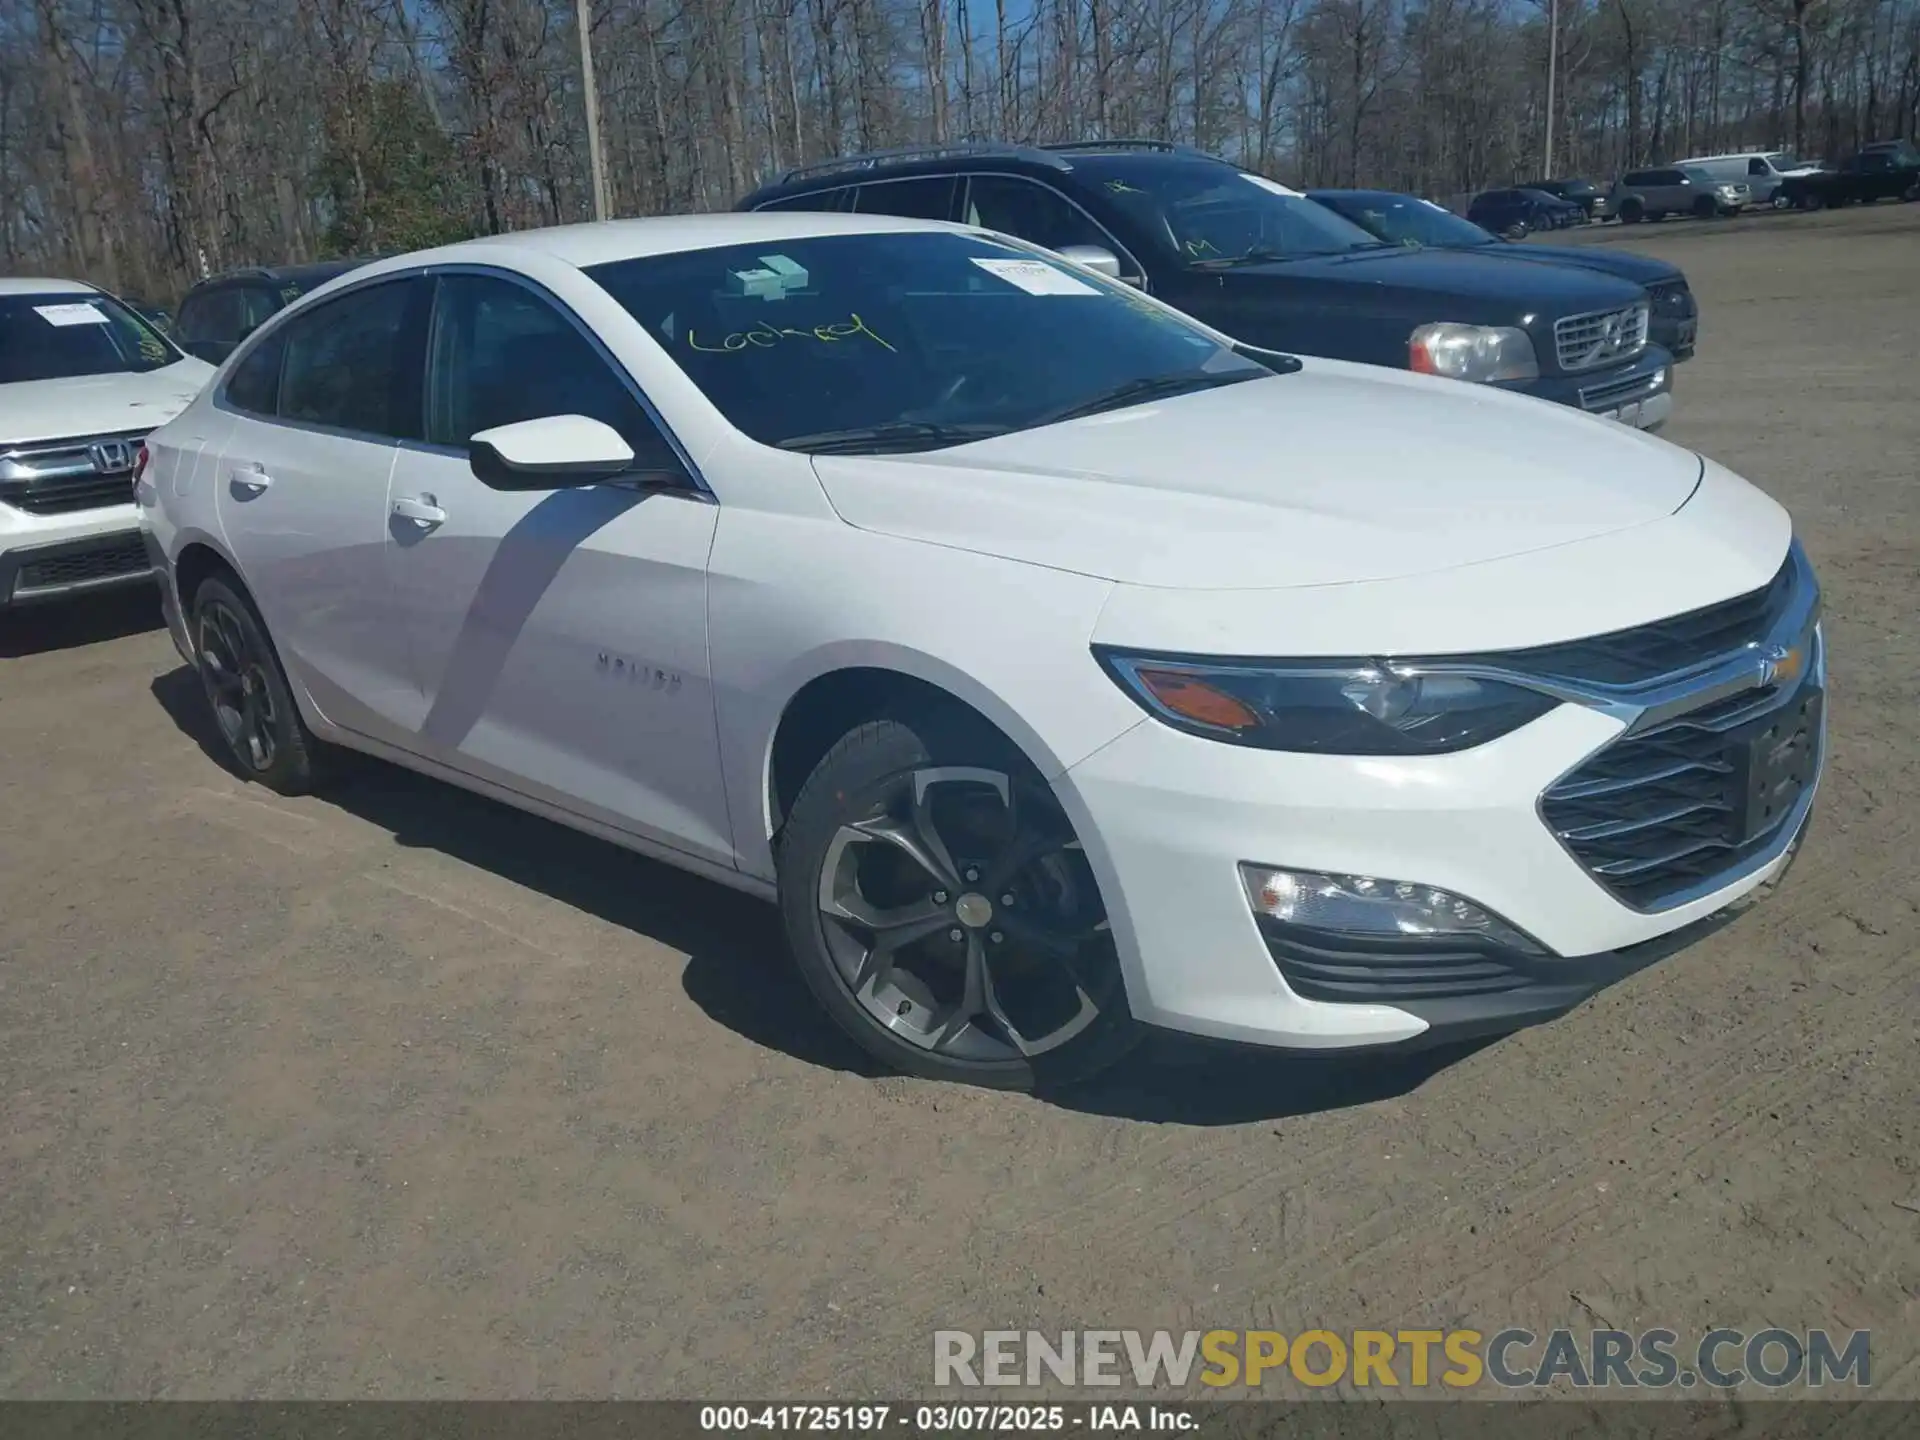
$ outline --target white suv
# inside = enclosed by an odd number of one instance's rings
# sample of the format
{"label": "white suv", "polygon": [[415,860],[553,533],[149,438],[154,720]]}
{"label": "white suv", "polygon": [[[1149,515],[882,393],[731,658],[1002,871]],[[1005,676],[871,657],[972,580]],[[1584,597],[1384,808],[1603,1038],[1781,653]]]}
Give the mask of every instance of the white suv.
{"label": "white suv", "polygon": [[77,281],[0,277],[0,609],[130,583],[150,583],[152,564],[142,543],[133,496],[141,442],[152,429],[180,412],[214,372],[212,366],[184,354],[155,328],[114,297]]}
{"label": "white suv", "polygon": [[1250,351],[1135,290],[1004,235],[882,216],[762,213],[621,222],[501,236],[374,263],[307,296],[248,339],[204,395],[152,439],[150,527],[167,560],[169,618],[242,774],[289,791],[313,784],[332,744],[383,756],[780,904],[798,963],[824,1008],[875,1056],[915,1073],[1011,1087],[1069,1078],[1116,1057],[1143,1022],[1261,1045],[1321,1049],[1425,1042],[1539,1021],[1682,943],[1784,870],[1813,801],[1825,734],[1817,586],[1782,508],[1724,468],[1655,438],[1546,402],[1423,375]]}

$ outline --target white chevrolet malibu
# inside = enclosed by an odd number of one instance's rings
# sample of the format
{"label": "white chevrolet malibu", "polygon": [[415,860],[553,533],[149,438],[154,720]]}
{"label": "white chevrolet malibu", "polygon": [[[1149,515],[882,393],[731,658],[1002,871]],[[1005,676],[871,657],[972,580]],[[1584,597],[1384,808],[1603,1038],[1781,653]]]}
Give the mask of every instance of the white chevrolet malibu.
{"label": "white chevrolet malibu", "polygon": [[1697,935],[1784,871],[1806,822],[1822,764],[1824,668],[1816,582],[1780,506],[1711,460],[1571,409],[1442,379],[1248,350],[1134,290],[991,232],[880,217],[767,213],[622,222],[492,237],[358,268],[268,321],[181,416],[153,435],[139,493],[179,649],[196,668],[239,773],[286,792],[315,783],[331,746],[372,753],[778,903],[801,971],[824,1009],[873,1055],[907,1072],[1014,1088],[1065,1080],[1116,1059],[1144,1024],[1267,1046],[1322,1050],[1429,1043],[1542,1021]]}

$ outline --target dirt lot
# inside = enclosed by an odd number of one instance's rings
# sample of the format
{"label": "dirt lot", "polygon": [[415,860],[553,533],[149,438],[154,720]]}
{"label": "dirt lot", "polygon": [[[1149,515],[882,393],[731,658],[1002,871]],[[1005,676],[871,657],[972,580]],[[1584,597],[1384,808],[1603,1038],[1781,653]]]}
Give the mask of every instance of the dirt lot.
{"label": "dirt lot", "polygon": [[1775,902],[1560,1021],[1451,1063],[1319,1064],[1161,1044],[1118,1082],[1052,1102],[872,1077],[814,1014],[783,962],[772,914],[719,889],[380,766],[327,798],[288,802],[238,783],[209,759],[196,688],[143,600],[5,620],[0,644],[0,1396],[896,1396],[928,1389],[934,1328],[1350,1326],[1872,1328],[1876,1392],[1920,1398],[1920,981],[1913,802],[1920,765],[1920,520],[1914,458],[1920,454],[1920,205],[1612,232],[1583,239],[1637,247],[1684,263],[1705,307],[1701,358],[1681,369],[1674,439],[1733,465],[1792,507],[1829,591],[1834,750],[1813,843]]}

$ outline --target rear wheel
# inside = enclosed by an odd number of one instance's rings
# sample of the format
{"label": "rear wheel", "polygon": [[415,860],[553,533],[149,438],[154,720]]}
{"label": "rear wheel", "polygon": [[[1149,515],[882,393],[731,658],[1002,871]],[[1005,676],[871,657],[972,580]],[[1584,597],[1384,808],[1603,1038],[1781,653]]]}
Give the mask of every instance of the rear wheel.
{"label": "rear wheel", "polygon": [[1805,211],[1813,212],[1825,209],[1825,201],[1823,196],[1816,192],[1809,191],[1801,196],[1799,200],[1800,208]]}
{"label": "rear wheel", "polygon": [[1696,218],[1707,219],[1716,218],[1720,213],[1719,207],[1711,197],[1701,197],[1694,202],[1694,214]]}
{"label": "rear wheel", "polygon": [[190,630],[202,685],[232,768],[244,779],[257,781],[282,794],[305,794],[319,780],[321,747],[300,716],[283,670],[257,611],[236,585],[220,575],[203,580],[192,599]]}
{"label": "rear wheel", "polygon": [[1644,205],[1637,199],[1628,199],[1621,204],[1619,211],[1619,218],[1623,224],[1632,224],[1639,223],[1644,217]]}
{"label": "rear wheel", "polygon": [[1050,788],[1015,749],[982,723],[938,714],[871,722],[849,733],[821,761],[796,800],[779,842],[780,900],[787,933],[804,978],[827,1013],[864,1049],[891,1068],[927,1077],[1011,1090],[1070,1082],[1110,1065],[1136,1041],[1106,912],[1083,849]]}

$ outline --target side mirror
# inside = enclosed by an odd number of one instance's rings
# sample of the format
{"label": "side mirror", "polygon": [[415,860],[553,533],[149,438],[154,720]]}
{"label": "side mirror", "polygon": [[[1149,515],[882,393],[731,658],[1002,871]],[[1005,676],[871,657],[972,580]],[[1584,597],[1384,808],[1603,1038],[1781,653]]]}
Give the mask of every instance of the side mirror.
{"label": "side mirror", "polygon": [[634,449],[609,424],[583,416],[572,414],[544,417],[496,427],[470,437],[470,466],[474,475],[490,488],[503,491],[535,491],[586,486],[619,479],[661,478],[643,475],[637,468]]}
{"label": "side mirror", "polygon": [[1120,261],[1112,252],[1100,246],[1084,245],[1071,245],[1063,247],[1056,252],[1063,258],[1115,280],[1122,279]]}

